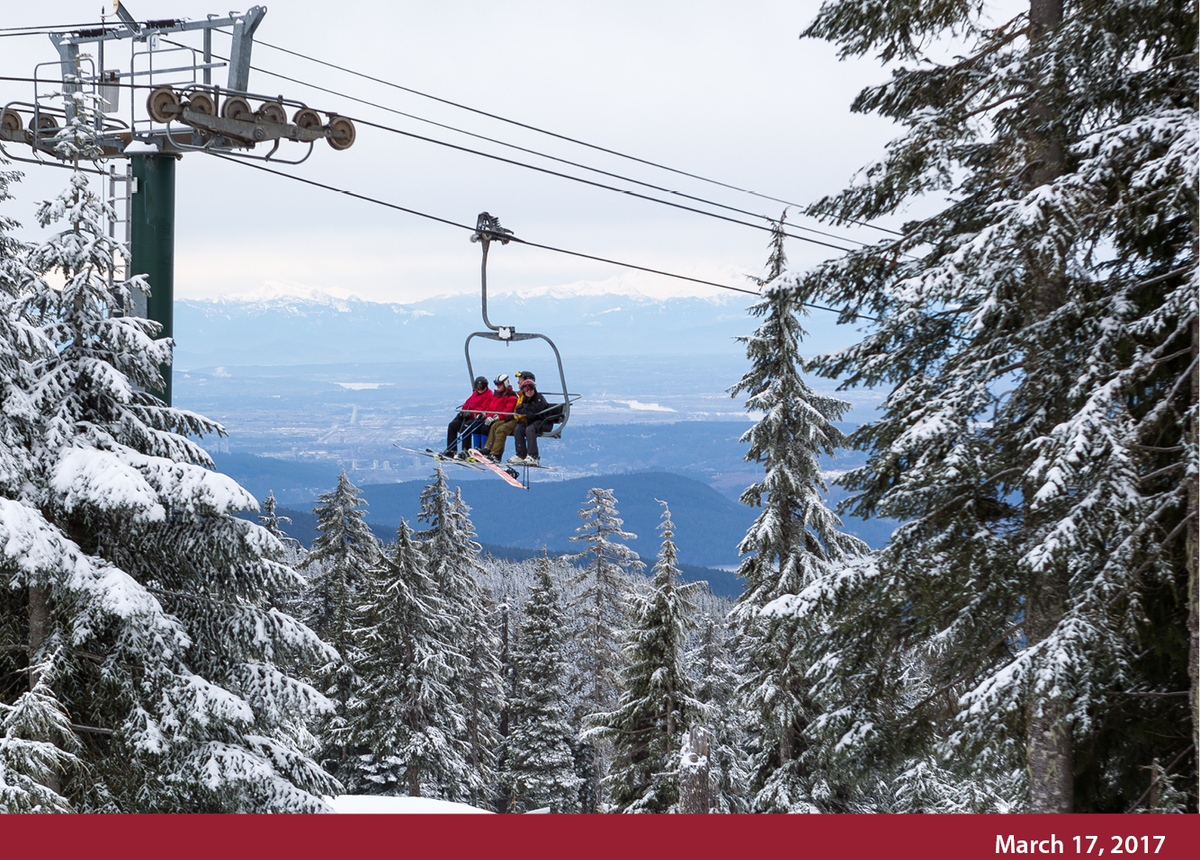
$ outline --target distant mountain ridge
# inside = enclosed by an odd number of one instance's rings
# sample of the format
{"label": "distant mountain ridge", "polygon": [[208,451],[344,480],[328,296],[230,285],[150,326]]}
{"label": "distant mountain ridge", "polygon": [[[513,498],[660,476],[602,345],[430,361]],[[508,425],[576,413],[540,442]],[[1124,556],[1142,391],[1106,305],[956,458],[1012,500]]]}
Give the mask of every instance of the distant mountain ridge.
{"label": "distant mountain ridge", "polygon": [[[679,563],[682,579],[689,582],[706,581],[713,593],[733,600],[741,593],[742,583],[736,574],[729,570]],[[281,525],[285,534],[301,542],[305,547],[309,547],[316,536],[317,518],[311,512],[299,511],[287,508],[277,508],[277,514],[291,521]],[[521,561],[540,557],[542,550],[522,547],[503,546],[480,541],[483,555],[502,560]],[[371,530],[381,544],[385,545],[396,540],[396,527],[374,523],[368,523]],[[655,559],[645,559],[647,567],[644,573],[649,576]],[[256,516],[245,514],[247,519],[255,520]]]}
{"label": "distant mountain ridge", "polygon": [[[424,360],[461,355],[461,344],[469,333],[483,329],[479,295],[442,296],[406,304],[369,302],[353,297],[314,293],[306,298],[266,294],[258,298],[177,301],[174,309],[175,367],[183,370],[222,366],[277,365]],[[515,326],[518,331],[544,333],[569,356],[694,355],[744,357],[744,349],[734,338],[752,333],[757,322],[745,311],[751,300],[743,294],[657,299],[641,295],[591,293],[561,289],[534,295],[498,294],[489,297],[488,314],[492,324]],[[833,327],[820,325],[809,340],[814,351],[838,345],[826,335]]]}
{"label": "distant mountain ridge", "polygon": [[[704,566],[724,566],[738,563],[737,546],[752,521],[754,513],[698,481],[677,474],[651,473],[593,476],[563,481],[540,481],[528,492],[518,491],[499,481],[457,481],[480,541],[498,545],[566,552],[580,551],[580,544],[571,540],[581,523],[579,512],[593,486],[613,490],[625,529],[638,536],[626,542],[644,559],[655,559],[661,544],[658,528],[663,510],[659,498],[669,504],[675,526],[675,540],[681,562]],[[360,488],[369,505],[367,521],[395,525],[403,518],[417,529],[420,493],[428,481],[412,481],[398,484],[370,485]]]}
{"label": "distant mountain ridge", "polygon": [[[659,549],[658,528],[662,508],[654,499],[665,499],[671,507],[682,562],[704,566],[731,566],[738,562],[737,545],[759,511],[735,500],[740,491],[756,477],[748,472],[722,493],[714,483],[723,488],[733,476],[712,471],[725,468],[720,459],[705,460],[702,452],[694,456],[695,472],[680,474],[681,459],[669,456],[678,448],[720,450],[725,433],[735,438],[740,429],[723,424],[688,423],[653,427],[600,427],[575,435],[592,437],[592,444],[571,456],[588,460],[601,450],[630,448],[637,439],[639,471],[616,473],[607,462],[597,463],[605,473],[555,481],[560,473],[535,473],[531,491],[517,491],[491,476],[448,465],[446,474],[452,485],[460,487],[481,541],[507,547],[569,551],[575,546],[569,539],[579,524],[577,513],[591,487],[613,488],[626,529],[640,536],[631,545],[645,558],[655,558]],[[333,488],[340,470],[335,463],[297,461],[235,453],[213,455],[218,471],[231,476],[260,500],[273,492],[282,507],[309,511],[318,495]],[[403,517],[416,529],[420,490],[430,482],[428,473],[422,478],[392,483],[360,483],[360,488],[369,504],[367,520],[393,531]],[[896,524],[887,520],[862,520],[847,515],[842,528],[876,548],[885,544]],[[834,490],[829,500],[830,507],[845,496],[845,491]]]}
{"label": "distant mountain ridge", "polygon": [[[553,554],[581,552],[583,546],[572,539],[582,522],[579,512],[593,486],[613,490],[624,530],[637,536],[625,541],[651,568],[661,548],[660,524],[665,500],[671,509],[680,566],[689,568],[689,579],[706,578],[715,593],[733,597],[741,588],[732,572],[716,569],[737,565],[738,547],[756,513],[697,480],[664,472],[606,475],[535,483],[530,491],[517,490],[497,480],[459,480],[453,466],[447,480],[461,493],[479,542],[498,557],[520,559],[537,553],[544,547]],[[359,486],[365,505],[364,519],[382,542],[393,540],[401,519],[418,532],[422,527],[420,496],[429,480]],[[270,473],[271,458],[218,457],[218,467],[259,496],[264,498],[263,482],[275,480]],[[315,535],[316,517],[292,503],[276,510],[294,521],[282,529],[308,546]],[[302,478],[316,478],[316,473],[301,472]],[[292,464],[273,461],[284,468]]]}

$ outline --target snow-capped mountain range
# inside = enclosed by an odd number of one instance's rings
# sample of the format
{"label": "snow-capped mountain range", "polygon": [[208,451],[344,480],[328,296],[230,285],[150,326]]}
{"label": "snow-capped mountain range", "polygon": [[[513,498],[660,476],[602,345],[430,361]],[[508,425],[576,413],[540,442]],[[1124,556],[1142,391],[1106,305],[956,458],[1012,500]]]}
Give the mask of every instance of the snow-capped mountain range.
{"label": "snow-capped mountain range", "polygon": [[[362,300],[345,291],[298,290],[269,285],[253,293],[214,300],[180,300],[175,307],[176,370],[191,370],[212,367],[411,361],[415,359],[460,359],[463,343],[470,333],[484,330],[479,293],[442,296],[411,303],[379,303]],[[735,360],[745,354],[734,338],[752,333],[757,322],[745,311],[753,298],[737,292],[707,297],[653,298],[632,289],[624,293],[599,292],[595,283],[489,296],[488,316],[491,323],[546,335],[566,357],[726,355]],[[812,351],[838,347],[831,315],[818,311],[810,323]]]}

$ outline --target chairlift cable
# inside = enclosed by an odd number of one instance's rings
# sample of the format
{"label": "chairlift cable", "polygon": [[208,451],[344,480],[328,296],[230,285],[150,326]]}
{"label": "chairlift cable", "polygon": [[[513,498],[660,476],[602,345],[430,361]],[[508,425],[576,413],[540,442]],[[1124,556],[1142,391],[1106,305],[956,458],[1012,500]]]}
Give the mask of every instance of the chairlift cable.
{"label": "chairlift cable", "polygon": [[[279,176],[454,227],[474,232],[474,227],[335,186],[291,174],[209,150],[210,155]],[[531,247],[584,259],[753,296],[761,296],[760,292],[632,263],[538,243],[512,236],[510,240]],[[619,192],[759,229],[771,229],[739,220],[661,200],[621,189],[611,188]],[[363,124],[470,152],[475,151],[364,120],[353,120]],[[478,154],[604,188],[608,186],[484,153]],[[843,248],[806,237],[785,233],[789,237],[834,249],[844,253],[853,253],[852,249]],[[847,311],[805,302],[804,307],[841,314]],[[33,78],[18,76],[0,76],[0,81],[14,81],[31,82]],[[850,311],[853,318],[879,322],[876,318]],[[120,87],[147,88],[145,84],[115,84]]]}
{"label": "chairlift cable", "polygon": [[[771,222],[775,220],[770,216],[722,203],[584,164],[534,149],[525,147],[407,112],[263,68],[251,65],[251,70],[364,105],[453,132],[580,169],[747,216]],[[866,246],[868,242],[834,234],[784,220],[785,224],[794,228],[839,241]],[[469,153],[491,158],[496,156],[470,149],[464,149]],[[376,126],[381,129],[403,134],[411,134],[388,126]],[[423,140],[446,146],[454,146],[437,140],[417,136]],[[555,173],[554,175],[578,181],[587,181],[568,175]],[[533,169],[540,169],[520,162],[508,162]],[[662,201],[647,197],[645,199],[670,205],[668,201]],[[177,44],[168,39],[162,39],[168,43]],[[753,225],[768,230],[773,228]],[[622,189],[611,189],[623,193]],[[610,186],[599,185],[604,189]]]}
{"label": "chairlift cable", "polygon": [[[450,106],[568,142],[707,183],[800,209],[805,208],[797,203],[689,172],[591,143],[453,101],[392,82],[266,42],[257,38],[254,44],[259,45],[306,60]],[[898,231],[854,219],[838,218],[839,221],[878,230],[896,235],[904,235]]]}
{"label": "chairlift cable", "polygon": [[[686,177],[802,210],[805,206],[788,200],[709,178],[551,131],[430,94],[256,39],[255,43],[265,47],[447,105],[565,141]],[[251,65],[252,70],[328,93],[442,128],[590,171],[750,216],[772,220],[768,216],[669,189],[509,143],[385,106]],[[103,24],[79,24],[75,25],[44,25],[36,27],[0,28],[0,36],[43,35],[97,27]],[[832,234],[792,222],[784,222],[795,228],[834,239],[865,245],[869,243]],[[837,217],[836,221],[874,229],[899,236],[900,232],[855,219]],[[163,41],[178,47],[187,47],[163,36]],[[23,80],[16,77],[0,77],[0,80]],[[226,35],[230,34],[221,28],[213,28]]]}
{"label": "chairlift cable", "polygon": [[67,25],[32,25],[21,27],[0,28],[0,37],[9,36],[38,35],[47,35],[59,33],[69,33],[79,30],[98,28],[106,25],[97,22]]}
{"label": "chairlift cable", "polygon": [[[359,125],[393,133],[463,152],[480,156],[511,165],[521,167],[558,178],[568,179],[583,184],[678,209],[767,232],[773,232],[773,227],[766,224],[758,224],[652,196],[560,172],[462,146],[356,117],[346,117]],[[852,253],[852,249],[809,237],[785,232],[787,237],[829,248],[844,253]]]}
{"label": "chairlift cable", "polygon": [[[429,137],[405,130],[355,117],[346,117],[355,123],[467,153],[622,194],[768,232],[774,229],[770,224],[773,220],[768,216],[688,194],[575,162],[444,124],[289,76],[251,65],[254,71],[358,103],[475,138],[599,174],[755,218],[761,218],[769,224],[753,223],[591,180]],[[865,245],[869,244],[860,240],[841,237],[813,228],[792,224],[797,229],[845,242]],[[848,253],[851,249],[792,233],[784,233],[788,237]],[[163,38],[166,43],[182,47],[181,43]],[[225,59],[214,53],[214,58]]]}

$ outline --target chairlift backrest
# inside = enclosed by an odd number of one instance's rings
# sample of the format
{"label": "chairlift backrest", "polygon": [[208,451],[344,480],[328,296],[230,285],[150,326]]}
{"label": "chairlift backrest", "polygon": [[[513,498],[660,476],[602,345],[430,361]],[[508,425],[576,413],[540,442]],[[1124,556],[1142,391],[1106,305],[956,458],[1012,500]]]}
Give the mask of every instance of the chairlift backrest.
{"label": "chairlift backrest", "polygon": [[540,339],[549,344],[556,358],[561,387],[561,391],[541,391],[547,398],[562,396],[562,402],[552,404],[552,410],[561,406],[561,420],[553,421],[553,429],[540,433],[540,437],[556,439],[561,438],[561,431],[569,419],[572,400],[579,400],[579,395],[570,394],[567,387],[561,355],[555,344],[547,336],[536,333],[518,333],[510,329],[511,335],[506,338],[495,332],[474,332],[468,336],[464,345],[464,349],[469,379],[474,380],[475,376],[470,350],[471,341],[478,337],[507,343],[512,341]]}

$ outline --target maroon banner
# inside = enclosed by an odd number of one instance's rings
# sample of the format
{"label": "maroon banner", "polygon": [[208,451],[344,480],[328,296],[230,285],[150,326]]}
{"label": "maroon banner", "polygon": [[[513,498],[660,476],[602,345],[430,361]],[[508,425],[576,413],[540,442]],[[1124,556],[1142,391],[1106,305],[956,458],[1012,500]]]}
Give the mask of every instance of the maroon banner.
{"label": "maroon banner", "polygon": [[1200,817],[1179,815],[961,816],[658,816],[327,815],[320,816],[0,816],[0,853],[9,858],[82,857],[92,860],[152,858],[223,860],[321,857],[325,860],[382,860],[411,857],[477,857],[492,860],[544,858],[624,860],[715,857],[724,859],[817,857],[856,858],[968,858],[1058,855],[1079,858],[1193,858],[1200,855]]}

